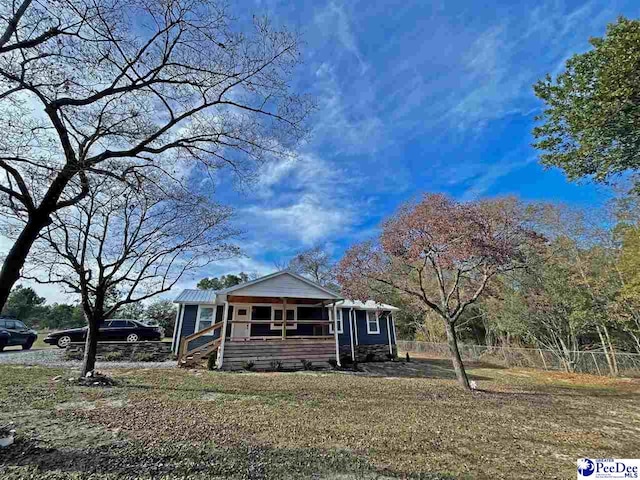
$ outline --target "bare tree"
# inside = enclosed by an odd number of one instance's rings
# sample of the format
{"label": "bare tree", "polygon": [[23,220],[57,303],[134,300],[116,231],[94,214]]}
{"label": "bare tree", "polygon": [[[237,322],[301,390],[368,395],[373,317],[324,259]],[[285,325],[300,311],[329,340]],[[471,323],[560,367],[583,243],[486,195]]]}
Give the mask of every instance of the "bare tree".
{"label": "bare tree", "polygon": [[335,265],[331,258],[330,254],[319,246],[297,253],[288,263],[286,268],[309,278],[320,285],[338,288],[335,284]]}
{"label": "bare tree", "polygon": [[75,204],[91,193],[90,180],[100,175],[135,182],[155,168],[169,175],[177,174],[183,162],[197,162],[204,177],[212,170],[227,166],[242,179],[267,157],[285,155],[306,132],[304,122],[314,105],[308,98],[292,93],[288,83],[294,68],[301,62],[298,35],[273,27],[268,20],[255,17],[250,31],[240,32],[242,24],[234,24],[223,5],[214,0],[25,0],[3,2],[0,6],[0,129],[0,208],[7,232],[15,241],[0,270],[0,309],[20,274],[33,243],[61,209]]}
{"label": "bare tree", "polygon": [[204,267],[216,259],[227,258],[238,253],[237,248],[227,243],[236,233],[227,225],[231,215],[230,209],[211,203],[208,199],[177,189],[160,189],[161,183],[143,185],[138,189],[103,177],[102,182],[90,184],[88,195],[74,206],[52,214],[53,222],[44,229],[40,240],[35,244],[32,257],[33,273],[27,268],[26,276],[42,283],[58,283],[80,296],[83,310],[88,322],[88,329],[82,375],[94,369],[99,324],[125,305],[142,301],[169,290],[186,274]]}
{"label": "bare tree", "polygon": [[363,300],[371,296],[382,301],[390,290],[411,301],[418,302],[424,310],[430,309],[443,320],[452,360],[458,381],[467,390],[470,386],[457,344],[456,325],[467,308],[478,300],[491,280],[499,274],[524,266],[526,259],[525,251],[542,240],[527,226],[525,210],[520,204],[512,199],[460,203],[441,195],[425,195],[420,203],[406,205],[395,215],[384,223],[379,243],[367,242],[351,247],[338,265],[338,279],[346,294]]}

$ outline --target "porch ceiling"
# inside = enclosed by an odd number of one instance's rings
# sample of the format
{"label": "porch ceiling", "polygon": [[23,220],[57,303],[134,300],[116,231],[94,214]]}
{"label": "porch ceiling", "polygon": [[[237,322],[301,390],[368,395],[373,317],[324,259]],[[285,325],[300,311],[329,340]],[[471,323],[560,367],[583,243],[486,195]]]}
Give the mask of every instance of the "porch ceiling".
{"label": "porch ceiling", "polygon": [[[283,304],[283,298],[279,297],[248,296],[239,295],[229,295],[227,298],[230,303],[254,304],[258,303],[273,304]],[[288,304],[309,305],[320,305],[334,302],[336,299],[324,298],[314,298],[316,299],[306,298],[285,297]]]}

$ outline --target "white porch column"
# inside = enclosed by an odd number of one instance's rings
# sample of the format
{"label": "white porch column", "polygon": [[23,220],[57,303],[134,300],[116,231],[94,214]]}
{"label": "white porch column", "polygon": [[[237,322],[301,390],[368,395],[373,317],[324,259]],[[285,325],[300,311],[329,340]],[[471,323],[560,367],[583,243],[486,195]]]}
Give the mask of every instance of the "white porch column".
{"label": "white porch column", "polygon": [[[349,309],[349,313],[348,317],[350,330],[350,341],[351,351],[352,361],[355,362],[355,358],[354,337],[354,331],[352,317],[354,311],[353,308]],[[343,318],[343,322],[344,324],[344,320]]]}
{"label": "white porch column", "polygon": [[228,317],[229,305],[228,301],[224,300],[223,317],[223,324],[221,332],[221,341],[218,353],[217,360],[217,368],[219,369],[222,367],[223,363],[224,348],[226,339],[226,333],[228,321]]}
{"label": "white porch column", "polygon": [[186,304],[179,304],[180,307],[179,310],[180,315],[179,316],[176,339],[172,348],[173,353],[177,354],[179,350],[180,345],[182,336],[182,328],[183,324],[184,312],[186,308]]}
{"label": "white porch column", "polygon": [[180,317],[180,313],[182,308],[182,304],[178,304],[178,307],[176,312],[176,316],[174,324],[174,328],[173,332],[172,337],[171,351],[174,352],[175,347],[176,343],[176,338],[178,330],[178,326]]}
{"label": "white porch column", "polygon": [[339,345],[338,329],[337,318],[337,308],[336,303],[334,300],[333,307],[333,315],[334,329],[334,333],[336,352],[336,361],[338,366],[341,366],[340,358]]}
{"label": "white porch column", "polygon": [[282,317],[283,315],[282,322],[282,340],[286,340],[287,314],[287,300],[285,296],[283,299],[282,297],[283,306]]}
{"label": "white porch column", "polygon": [[390,314],[386,315],[387,325],[388,340],[389,346],[389,354],[391,354],[393,353],[391,336],[391,329]]}

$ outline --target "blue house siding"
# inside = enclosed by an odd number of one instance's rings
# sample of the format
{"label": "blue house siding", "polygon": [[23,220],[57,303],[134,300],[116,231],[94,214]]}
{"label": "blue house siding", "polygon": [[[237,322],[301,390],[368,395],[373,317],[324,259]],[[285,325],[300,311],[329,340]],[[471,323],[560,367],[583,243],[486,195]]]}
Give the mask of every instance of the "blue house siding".
{"label": "blue house siding", "polygon": [[182,322],[182,328],[181,337],[184,337],[193,334],[195,330],[195,324],[197,319],[198,305],[184,305],[184,312]]}
{"label": "blue house siding", "polygon": [[341,309],[342,313],[343,333],[339,333],[338,335],[339,345],[350,345],[351,341],[349,321],[349,309],[345,308],[346,309]]}
{"label": "blue house siding", "polygon": [[[386,318],[379,318],[380,334],[371,334],[367,333],[367,322],[366,311],[362,310],[355,310],[356,318],[357,334],[358,344],[361,345],[389,344],[388,333],[388,329],[387,327],[388,323]],[[395,339],[393,333],[393,329],[391,329],[391,335],[392,343],[395,344]]]}
{"label": "blue house siding", "polygon": [[[184,305],[184,314],[182,322],[182,330],[181,337],[185,337],[195,333],[195,327],[197,319],[198,307],[197,305]],[[188,350],[193,350],[193,349],[210,342],[220,336],[221,329],[215,330],[213,335],[205,335],[190,342],[189,341]],[[222,313],[220,311],[219,316],[216,316],[216,322],[222,317]],[[216,315],[218,315],[219,309],[217,309]]]}
{"label": "blue house siding", "polygon": [[[356,320],[354,327],[357,332],[354,339],[354,346],[357,338],[358,345],[388,345],[389,339],[387,331],[388,323],[386,318],[379,318],[380,334],[367,334],[367,319],[365,310],[354,310]],[[184,313],[182,319],[182,327],[179,333],[180,339],[194,333],[197,319],[198,305],[183,305]],[[309,324],[299,324],[296,329],[287,329],[287,336],[299,336],[328,335],[327,327]],[[328,309],[317,307],[298,307],[298,319],[328,319]],[[349,308],[342,308],[343,332],[338,334],[338,341],[341,346],[350,348],[351,340],[351,332],[349,322]],[[282,335],[281,330],[272,330],[269,324],[253,324],[251,328],[251,335],[258,337],[278,337]],[[190,350],[219,337],[221,330],[216,330],[213,335],[207,335],[192,341],[189,345]],[[216,309],[216,322],[221,321],[224,310],[224,306],[218,305]],[[233,306],[229,305],[228,320],[233,319]],[[391,328],[391,341],[395,346],[396,340],[393,329]],[[227,330],[227,339],[231,333],[231,323]]]}

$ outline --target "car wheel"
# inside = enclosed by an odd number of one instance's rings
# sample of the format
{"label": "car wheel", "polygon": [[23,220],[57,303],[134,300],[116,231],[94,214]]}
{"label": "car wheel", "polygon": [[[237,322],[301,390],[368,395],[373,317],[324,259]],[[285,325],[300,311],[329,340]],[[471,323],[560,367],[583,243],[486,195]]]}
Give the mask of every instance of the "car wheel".
{"label": "car wheel", "polygon": [[33,341],[29,341],[28,343],[22,345],[22,349],[24,350],[28,350],[31,349],[34,342]]}
{"label": "car wheel", "polygon": [[71,340],[70,336],[66,335],[64,335],[59,338],[57,342],[57,346],[62,349],[68,347],[71,342]]}
{"label": "car wheel", "polygon": [[138,335],[134,333],[131,333],[133,334],[129,334],[126,338],[126,341],[129,342],[134,343],[132,342],[137,342],[139,339]]}

